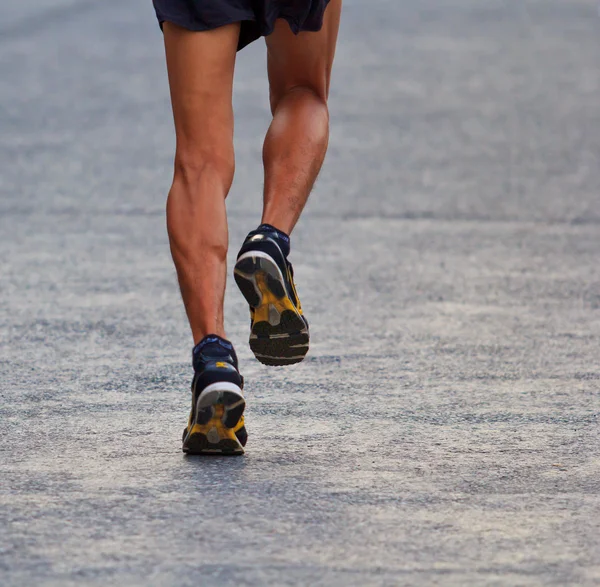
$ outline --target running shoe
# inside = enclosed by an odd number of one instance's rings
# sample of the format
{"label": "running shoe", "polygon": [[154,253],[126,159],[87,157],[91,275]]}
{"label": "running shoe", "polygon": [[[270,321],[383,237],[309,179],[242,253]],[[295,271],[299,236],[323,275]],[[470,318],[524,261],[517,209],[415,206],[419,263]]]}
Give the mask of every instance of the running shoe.
{"label": "running shoe", "polygon": [[303,360],[309,348],[309,328],[295,286],[292,266],[288,259],[289,249],[289,237],[272,226],[263,224],[256,230],[249,233],[238,254],[234,272],[235,281],[250,306],[251,322],[250,347],[257,359],[263,364],[273,366],[282,366],[294,364]]}
{"label": "running shoe", "polygon": [[243,396],[243,377],[239,374],[237,357],[232,344],[224,339],[215,335],[208,335],[193,349],[193,364],[195,373],[192,383],[192,406],[188,424],[183,433],[183,452],[194,455],[201,454],[219,454],[236,455],[243,454],[247,438],[243,414],[245,407],[245,400]]}

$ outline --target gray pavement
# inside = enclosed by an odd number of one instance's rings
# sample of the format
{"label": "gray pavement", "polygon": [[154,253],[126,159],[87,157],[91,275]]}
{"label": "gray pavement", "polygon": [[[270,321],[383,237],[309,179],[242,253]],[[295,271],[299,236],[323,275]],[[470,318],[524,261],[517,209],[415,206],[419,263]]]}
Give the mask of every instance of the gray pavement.
{"label": "gray pavement", "polygon": [[[332,93],[332,141],[326,167],[293,239],[295,270],[312,331],[311,355],[297,368],[269,369],[258,364],[247,349],[248,310],[233,287],[227,293],[227,329],[238,348],[247,383],[249,446],[243,458],[183,458],[179,438],[189,410],[190,340],[168,252],[163,211],[174,143],[161,41],[149,0],[0,2],[0,584],[4,586],[50,585],[253,585],[600,585],[600,108],[600,20],[592,0],[347,0]],[[269,118],[262,43],[240,53],[235,84],[237,175],[230,201],[232,251],[260,218],[260,143]]]}

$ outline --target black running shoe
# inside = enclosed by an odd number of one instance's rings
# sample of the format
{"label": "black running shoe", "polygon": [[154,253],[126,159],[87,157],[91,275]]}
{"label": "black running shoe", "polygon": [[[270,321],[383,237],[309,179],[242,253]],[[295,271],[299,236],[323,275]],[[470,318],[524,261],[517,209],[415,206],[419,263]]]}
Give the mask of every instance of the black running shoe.
{"label": "black running shoe", "polygon": [[309,342],[309,325],[303,314],[293,279],[293,268],[287,257],[289,250],[289,237],[269,225],[261,225],[257,230],[249,233],[238,255],[234,271],[234,277],[239,288],[250,306],[251,320],[250,347],[258,360],[265,365],[281,366],[294,364],[303,360],[308,350]]}
{"label": "black running shoe", "polygon": [[215,335],[208,335],[193,349],[193,364],[195,373],[192,383],[192,407],[188,423],[183,434],[183,452],[190,454],[227,454],[234,455],[243,454],[247,438],[243,414],[245,407],[245,400],[243,396],[243,378],[239,373],[236,353],[231,343]]}

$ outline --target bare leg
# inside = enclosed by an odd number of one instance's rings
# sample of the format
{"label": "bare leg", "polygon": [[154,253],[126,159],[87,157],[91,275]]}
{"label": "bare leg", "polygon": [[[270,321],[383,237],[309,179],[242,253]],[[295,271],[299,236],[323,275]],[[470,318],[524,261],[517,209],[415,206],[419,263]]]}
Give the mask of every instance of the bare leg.
{"label": "bare leg", "polygon": [[326,12],[323,27],[319,33],[305,32],[294,36],[285,20],[277,21],[275,31],[267,39],[271,107],[273,114],[273,120],[264,142],[263,157],[265,177],[264,204],[262,222],[270,224],[289,234],[298,220],[323,163],[328,144],[329,132],[329,116],[327,104],[331,73],[341,12],[342,0],[331,0]]}
{"label": "bare leg", "polygon": [[230,25],[206,32],[192,32],[167,22],[164,27],[166,53],[176,134],[176,150],[173,182],[167,202],[167,223],[172,255],[176,268],[181,291],[195,344],[209,333],[224,336],[223,303],[226,279],[226,257],[228,245],[228,235],[225,200],[232,183],[234,171],[232,90],[234,66],[240,25]]}

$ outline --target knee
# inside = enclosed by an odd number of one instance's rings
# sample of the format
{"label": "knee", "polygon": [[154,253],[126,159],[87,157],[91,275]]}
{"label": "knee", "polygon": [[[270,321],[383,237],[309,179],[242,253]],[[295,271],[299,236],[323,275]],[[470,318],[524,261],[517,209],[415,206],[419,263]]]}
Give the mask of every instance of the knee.
{"label": "knee", "polygon": [[327,86],[325,81],[321,84],[303,83],[289,86],[284,89],[270,89],[270,102],[272,113],[276,111],[281,102],[285,99],[292,99],[310,103],[321,107],[328,116],[328,97]]}
{"label": "knee", "polygon": [[213,184],[222,185],[225,198],[233,181],[235,167],[233,147],[225,149],[204,150],[177,148],[174,164],[174,184],[184,185],[190,192],[194,192],[205,180]]}

